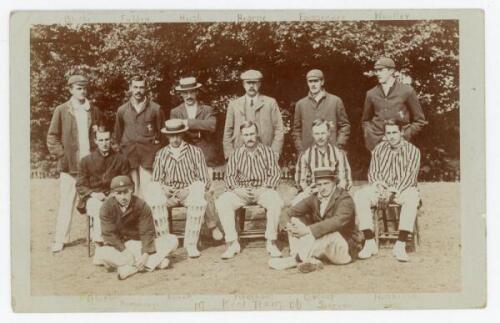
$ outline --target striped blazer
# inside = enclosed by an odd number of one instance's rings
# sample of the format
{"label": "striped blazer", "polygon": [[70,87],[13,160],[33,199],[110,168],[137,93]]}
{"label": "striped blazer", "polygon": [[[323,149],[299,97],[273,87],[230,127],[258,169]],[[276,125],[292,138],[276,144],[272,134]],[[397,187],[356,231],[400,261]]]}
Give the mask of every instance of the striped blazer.
{"label": "striped blazer", "polygon": [[167,146],[158,151],[155,157],[153,168],[152,180],[166,186],[177,189],[185,188],[196,181],[202,181],[207,189],[210,185],[210,179],[208,170],[202,150],[197,147],[183,142],[180,147],[181,151],[178,157],[174,158],[170,145]]}
{"label": "striped blazer", "polygon": [[239,187],[259,187],[264,186],[270,188],[275,189],[279,183],[281,176],[281,172],[274,152],[272,148],[261,143],[257,143],[256,148],[252,151],[243,146],[236,149],[230,156],[228,161],[224,179],[227,190],[232,190]]}
{"label": "striped blazer", "polygon": [[393,149],[387,141],[383,141],[377,145],[373,151],[368,174],[368,179],[370,184],[377,182],[382,182],[389,186],[394,186],[400,193],[408,188],[417,186],[417,181],[420,165],[420,151],[416,146],[403,139],[401,145]]}

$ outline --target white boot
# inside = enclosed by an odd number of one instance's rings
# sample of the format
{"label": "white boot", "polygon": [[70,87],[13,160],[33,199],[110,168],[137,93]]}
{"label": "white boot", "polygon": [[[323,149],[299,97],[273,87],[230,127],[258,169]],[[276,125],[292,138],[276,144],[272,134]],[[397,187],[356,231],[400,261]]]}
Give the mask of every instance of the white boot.
{"label": "white boot", "polygon": [[269,267],[276,270],[284,270],[293,268],[297,266],[297,262],[294,256],[290,256],[292,257],[278,258],[271,258],[268,262]]}
{"label": "white boot", "polygon": [[367,259],[371,257],[372,255],[376,255],[378,252],[378,247],[374,239],[367,239],[369,240],[365,240],[365,243],[363,249],[358,253],[358,257],[361,259]]}
{"label": "white boot", "polygon": [[407,253],[406,252],[406,242],[401,241],[397,240],[395,244],[393,250],[393,256],[399,261],[404,262],[408,262],[410,259]]}
{"label": "white boot", "polygon": [[272,258],[282,257],[281,256],[281,252],[277,247],[271,240],[267,240],[266,245],[266,247],[267,251]]}
{"label": "white boot", "polygon": [[226,250],[221,256],[222,259],[229,259],[233,258],[236,254],[240,253],[241,249],[239,242],[236,240],[232,242],[231,242],[229,246]]}
{"label": "white boot", "polygon": [[129,265],[125,265],[117,268],[118,275],[118,279],[121,280],[123,280],[133,275],[138,272],[137,268],[134,266]]}

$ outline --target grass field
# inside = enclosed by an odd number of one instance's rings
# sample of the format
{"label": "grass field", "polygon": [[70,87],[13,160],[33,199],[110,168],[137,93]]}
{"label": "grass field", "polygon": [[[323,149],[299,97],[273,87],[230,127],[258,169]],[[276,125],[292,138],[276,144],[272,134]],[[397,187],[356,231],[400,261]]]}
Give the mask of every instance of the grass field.
{"label": "grass field", "polygon": [[[419,222],[422,242],[416,253],[411,253],[411,262],[399,263],[391,256],[391,249],[382,249],[376,257],[343,266],[326,265],[323,270],[307,274],[300,274],[296,270],[274,271],[267,267],[268,258],[262,241],[251,242],[243,247],[242,253],[233,259],[226,261],[219,259],[225,248],[223,244],[203,243],[202,257],[195,259],[188,259],[183,248],[178,249],[172,257],[172,263],[169,269],[136,275],[124,281],[118,281],[115,273],[109,273],[102,267],[94,266],[87,256],[87,248],[85,243],[86,229],[85,217],[76,213],[72,222],[71,244],[58,254],[52,254],[50,250],[54,232],[57,207],[59,195],[58,181],[53,179],[32,179],[31,184],[31,287],[33,296],[50,295],[150,295],[173,294],[252,294],[315,293],[455,292],[461,289],[460,204],[460,183],[421,183],[420,188],[424,204]],[[282,184],[280,190],[286,201],[292,197],[294,191]],[[220,193],[221,183],[217,183]]]}

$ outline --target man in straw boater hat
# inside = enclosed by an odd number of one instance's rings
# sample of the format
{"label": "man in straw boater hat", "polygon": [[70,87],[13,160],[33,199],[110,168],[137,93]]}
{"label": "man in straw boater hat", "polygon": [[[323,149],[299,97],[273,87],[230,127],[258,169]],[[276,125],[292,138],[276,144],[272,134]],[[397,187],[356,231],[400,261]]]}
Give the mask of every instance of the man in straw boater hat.
{"label": "man in straw boater hat", "polygon": [[183,103],[171,110],[170,115],[170,119],[181,119],[189,129],[185,135],[186,142],[196,146],[202,150],[208,167],[212,167],[216,165],[217,150],[216,147],[217,142],[213,135],[216,129],[216,118],[212,107],[202,104],[198,101],[199,88],[203,85],[197,82],[196,77],[188,77],[179,79],[179,84],[174,88],[179,92],[183,99]]}
{"label": "man in straw boater hat", "polygon": [[283,202],[279,194],[276,190],[280,180],[281,174],[276,155],[270,147],[258,141],[258,129],[255,123],[248,121],[241,123],[240,132],[245,144],[238,148],[230,155],[227,165],[224,179],[226,190],[216,201],[216,206],[221,224],[225,233],[225,239],[228,247],[221,257],[226,260],[232,258],[241,251],[235,226],[235,211],[246,205],[253,204],[258,204],[266,209],[266,224],[265,237],[267,241],[266,248],[271,257],[281,257],[281,252],[276,245],[278,227],[281,210]]}
{"label": "man in straw boater hat", "polygon": [[258,127],[260,142],[272,148],[278,160],[281,153],[284,140],[284,129],[282,117],[277,101],[274,98],[260,94],[261,81],[263,77],[262,72],[255,70],[247,70],[241,74],[241,78],[245,91],[244,95],[230,102],[227,109],[223,139],[223,146],[225,159],[227,160],[233,151],[244,145],[244,141],[240,131],[240,126],[245,122],[253,122]]}
{"label": "man in straw boater hat", "polygon": [[318,69],[313,69],[306,74],[306,78],[309,89],[308,95],[297,102],[295,106],[295,110],[293,128],[293,135],[296,149],[299,153],[304,151],[314,144],[311,127],[314,120],[321,118],[328,122],[330,134],[328,139],[330,144],[340,149],[345,149],[350,133],[350,125],[343,102],[339,97],[325,91],[324,86],[324,76],[322,71]]}
{"label": "man in straw boater hat", "polygon": [[375,61],[374,68],[379,84],[368,91],[366,95],[362,117],[362,126],[364,134],[366,148],[372,152],[378,143],[384,139],[384,122],[391,119],[401,121],[404,125],[403,129],[404,137],[407,141],[411,141],[414,136],[420,132],[427,123],[416,92],[410,85],[403,84],[396,80],[394,75],[395,71],[395,63],[391,58],[383,57]]}
{"label": "man in straw boater hat", "polygon": [[290,257],[269,260],[269,267],[280,270],[298,267],[299,271],[305,273],[322,268],[322,259],[338,265],[347,264],[354,260],[359,249],[361,238],[355,224],[354,202],[348,192],[337,186],[337,176],[334,170],[327,168],[317,168],[314,173],[317,189],[316,193],[304,199],[289,209],[285,210],[283,216],[288,222],[285,229],[288,233],[290,248]]}
{"label": "man in straw boater hat", "polygon": [[93,106],[87,98],[87,89],[88,79],[81,75],[71,75],[67,83],[71,98],[66,102],[55,108],[47,134],[47,146],[50,153],[58,158],[57,168],[60,173],[60,193],[54,241],[51,252],[58,252],[62,251],[65,243],[69,242],[69,236],[73,213],[75,208],[77,195],[75,185],[78,172],[78,166],[80,159],[89,154],[93,149],[92,132],[104,119],[104,115],[97,107]]}
{"label": "man in straw boater hat", "polygon": [[168,267],[169,263],[168,255],[177,248],[178,244],[176,235],[166,234],[157,238],[151,210],[145,201],[138,197],[133,195],[134,185],[128,176],[121,175],[113,178],[110,185],[111,191],[111,198],[107,199],[101,207],[100,214],[104,246],[97,249],[94,256],[94,264],[117,269],[119,280],[124,279],[140,271],[152,271],[157,268],[164,269]]}
{"label": "man in straw boater hat", "polygon": [[212,194],[209,190],[211,181],[203,153],[201,149],[185,142],[183,136],[189,129],[182,120],[174,119],[165,121],[165,127],[160,130],[168,137],[169,144],[156,153],[153,169],[152,184],[148,190],[148,201],[153,208],[154,212],[162,212],[166,218],[167,208],[183,205],[187,207],[186,222],[184,240],[184,246],[190,258],[200,257],[200,252],[197,247],[200,231],[204,218],[208,228],[212,231],[212,237],[217,240],[222,239],[222,234],[216,226],[217,221]]}

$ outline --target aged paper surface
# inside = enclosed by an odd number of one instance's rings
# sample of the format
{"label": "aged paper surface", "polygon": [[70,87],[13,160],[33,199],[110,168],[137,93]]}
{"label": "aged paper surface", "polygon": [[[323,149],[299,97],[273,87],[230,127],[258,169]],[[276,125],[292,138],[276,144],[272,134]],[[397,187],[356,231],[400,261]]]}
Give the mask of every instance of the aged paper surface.
{"label": "aged paper surface", "polygon": [[[486,301],[485,238],[485,140],[483,132],[476,129],[484,129],[484,29],[482,12],[478,10],[415,10],[323,11],[153,11],[17,12],[11,16],[11,145],[18,148],[11,151],[12,193],[12,297],[15,310],[22,312],[129,311],[177,311],[359,309],[403,308],[414,309],[483,307]],[[107,290],[94,289],[96,271],[103,277],[102,269],[92,266],[84,251],[84,245],[79,246],[83,270],[72,274],[71,269],[79,267],[78,259],[68,264],[65,254],[54,256],[50,253],[50,239],[37,229],[45,225],[52,229],[54,220],[44,219],[33,215],[48,208],[57,209],[57,199],[43,194],[47,183],[30,179],[30,121],[30,33],[33,25],[114,23],[124,24],[236,22],[348,21],[369,21],[456,20],[459,26],[460,162],[460,181],[455,194],[446,186],[434,186],[429,194],[445,194],[443,205],[449,204],[456,213],[451,216],[450,230],[457,230],[458,246],[444,246],[454,250],[448,263],[440,258],[425,258],[425,243],[431,241],[432,222],[420,229],[424,240],[418,254],[415,273],[420,275],[422,287],[413,279],[407,283],[395,266],[382,267],[390,272],[371,279],[403,280],[402,286],[389,287],[379,282],[373,289],[357,285],[325,288],[329,281],[329,276],[316,277],[295,275],[291,280],[300,280],[302,288],[291,288],[280,283],[280,275],[289,276],[287,272],[265,277],[276,284],[262,284],[261,277],[244,272],[238,286],[225,286],[225,277],[209,274],[203,279],[197,272],[187,271],[187,266],[196,266],[196,260],[183,259],[175,266],[154,279],[137,276],[134,280],[119,282],[113,274],[102,283]],[[444,261],[443,266],[450,266],[450,279],[441,273],[436,282],[437,288],[426,287],[426,273],[418,272],[420,263]],[[369,263],[358,262],[338,269],[340,275],[356,280],[352,273],[366,275]],[[74,280],[75,284],[56,289],[60,274]],[[265,258],[258,245],[255,249],[247,248],[251,257]],[[271,289],[258,291],[245,287],[254,284],[268,285]],[[137,287],[145,282],[159,285],[157,289],[145,290]],[[186,284],[186,291],[169,289],[168,285],[176,285]],[[307,279],[312,285],[317,284],[318,293],[308,286]],[[404,273],[409,275],[413,272],[405,263]],[[255,266],[266,266],[262,258]],[[238,276],[238,268],[227,272]],[[233,266],[219,261],[216,266]],[[328,274],[335,276],[337,269],[333,268]],[[389,262],[391,257],[384,257],[380,262]],[[83,221],[75,214],[75,221]],[[32,194],[25,194],[28,187]]]}

